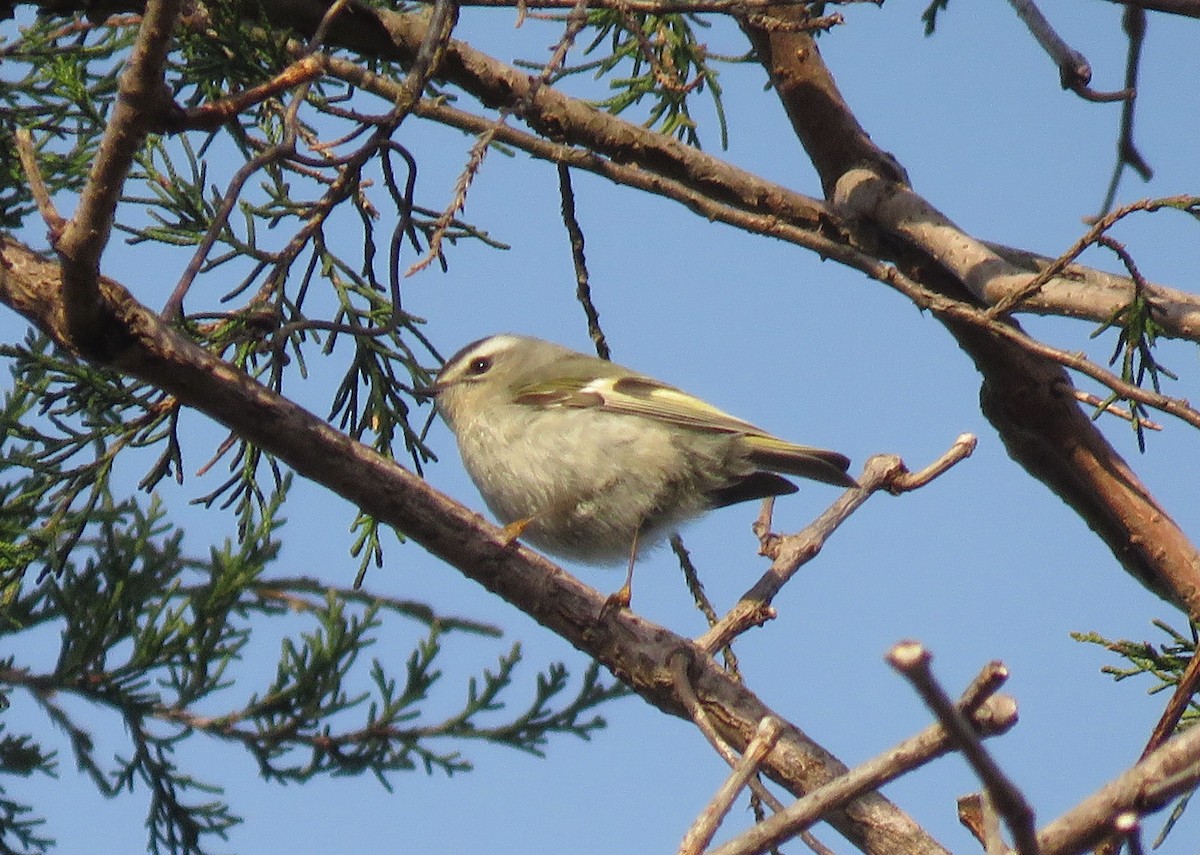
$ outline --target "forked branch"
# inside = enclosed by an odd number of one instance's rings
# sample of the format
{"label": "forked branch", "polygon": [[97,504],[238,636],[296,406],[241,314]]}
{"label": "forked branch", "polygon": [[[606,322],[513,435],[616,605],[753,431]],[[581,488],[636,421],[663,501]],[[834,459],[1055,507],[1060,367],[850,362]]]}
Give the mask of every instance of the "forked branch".
{"label": "forked branch", "polygon": [[764,513],[754,525],[760,540],[760,552],[773,560],[770,568],[717,623],[696,640],[697,645],[711,653],[729,644],[738,635],[775,617],[771,603],[783,586],[798,570],[819,553],[825,542],[846,519],[873,495],[881,490],[897,494],[923,486],[969,456],[975,448],[976,440],[971,434],[962,434],[939,459],[916,474],[910,473],[901,459],[893,455],[877,455],[869,458],[859,479],[860,488],[848,490],[804,530],[791,535],[777,535],[770,531],[769,503],[764,505]]}

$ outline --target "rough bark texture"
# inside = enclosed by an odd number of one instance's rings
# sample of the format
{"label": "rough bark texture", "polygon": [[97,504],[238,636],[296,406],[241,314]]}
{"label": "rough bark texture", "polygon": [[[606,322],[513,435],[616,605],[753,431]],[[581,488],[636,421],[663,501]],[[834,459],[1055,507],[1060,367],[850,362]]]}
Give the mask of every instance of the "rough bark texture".
{"label": "rough bark texture", "polygon": [[[1152,590],[1200,618],[1200,554],[1070,395],[1072,380],[1062,368],[980,328],[936,313],[982,374],[981,400],[983,411],[1002,438],[1009,455],[1071,506],[1104,541],[1124,568]],[[837,193],[841,179],[855,169],[875,175],[869,201],[856,200],[852,212],[866,244],[877,248],[920,284],[953,299],[979,303],[993,281],[1013,272],[998,256],[975,254],[978,244],[897,180],[893,157],[876,152],[857,124],[806,34],[759,31],[747,23],[747,29],[771,75],[786,110],[830,197]],[[852,199],[860,190],[840,191]]]}

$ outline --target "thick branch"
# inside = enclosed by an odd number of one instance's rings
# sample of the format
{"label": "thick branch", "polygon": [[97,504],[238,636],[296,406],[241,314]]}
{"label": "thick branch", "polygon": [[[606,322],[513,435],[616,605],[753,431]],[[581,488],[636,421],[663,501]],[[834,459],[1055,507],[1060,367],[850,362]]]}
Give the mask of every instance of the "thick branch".
{"label": "thick branch", "polygon": [[[596,172],[618,182],[679,201],[698,212],[744,229],[775,236],[845,262],[843,256],[854,252],[841,216],[820,201],[774,183],[654,131],[594,109],[547,86],[539,87],[533,99],[530,76],[452,39],[437,74],[492,107],[512,109],[545,138],[505,128],[496,137],[535,156]],[[830,125],[798,113],[801,137],[815,136],[813,146],[820,145],[820,133],[843,125],[853,147],[828,146],[817,163],[825,188],[857,160],[885,168],[882,174],[901,174],[892,157],[876,148],[857,122],[842,116],[848,109],[815,50],[805,53],[801,70],[813,79],[803,85],[794,80],[787,83],[794,98],[811,91],[825,107]],[[1131,279],[1072,264],[1061,276],[1054,277],[1019,307],[1022,312],[1079,318],[1103,323],[1128,302],[1133,290]],[[387,58],[409,63],[417,54],[427,29],[425,18],[351,4],[331,25],[326,44],[360,53],[363,58]],[[1200,296],[1152,284],[1147,293],[1156,306],[1163,336],[1200,341]],[[318,0],[262,0],[275,25],[309,36],[318,25],[327,7]],[[422,101],[416,111],[427,118],[476,132],[492,123],[438,102]],[[326,61],[336,74],[383,95],[399,84],[392,78],[375,75],[348,61],[329,56]],[[1037,272],[1051,261],[1027,250],[991,245],[996,253],[1023,270]],[[990,304],[1011,295],[1027,278],[989,280],[986,294],[975,295]],[[60,14],[84,4],[61,0],[33,4]],[[137,0],[118,0],[103,4],[106,10],[140,10]],[[793,33],[801,47],[808,44],[808,36]],[[796,68],[785,76],[798,77]]]}
{"label": "thick branch", "polygon": [[[669,656],[683,650],[692,662],[691,685],[712,716],[724,741],[743,752],[761,720],[773,712],[688,640],[623,610],[597,622],[605,599],[544,558],[518,544],[510,544],[501,530],[439,493],[412,473],[348,437],[177,334],[115,282],[102,278],[101,292],[114,329],[105,338],[123,345],[110,353],[112,365],[171,393],[182,403],[200,410],[292,467],[296,472],[332,490],[387,525],[391,525],[605,665],[657,707],[670,714],[687,717],[670,675]],[[68,349],[77,350],[58,300],[60,268],[7,236],[0,236],[0,300],[23,314]],[[869,793],[823,817],[857,846],[867,853],[944,853],[903,811],[877,794]],[[793,726],[788,726],[763,767],[767,774],[798,796],[845,773],[847,767]]]}
{"label": "thick branch", "polygon": [[1200,780],[1200,728],[1194,727],[1171,739],[1133,767],[1042,829],[1037,836],[1041,855],[1079,855],[1092,850],[1110,836],[1115,821],[1123,813],[1131,812],[1141,816],[1160,809],[1176,797],[1194,788]]}
{"label": "thick branch", "polygon": [[1196,18],[1200,18],[1200,0],[1109,0],[1107,1],[1119,5],[1132,6],[1148,10]]}
{"label": "thick branch", "polygon": [[[618,183],[680,202],[695,212],[745,230],[776,237],[852,266],[859,251],[848,242],[842,216],[824,203],[689,148],[685,157],[670,145],[649,161],[672,163],[664,173],[637,161],[638,152],[655,151],[663,141],[662,136],[604,114],[590,115],[578,147],[558,143],[506,126],[497,129],[496,139],[542,159],[593,172]],[[1064,316],[1103,323],[1131,301],[1135,286],[1131,279],[1073,263],[1020,303],[1019,311],[1042,315]],[[1055,260],[1034,253],[997,244],[984,244],[1011,266],[1007,274],[970,280],[967,284],[980,288],[973,296],[989,306],[1010,298]],[[1145,292],[1157,310],[1155,317],[1165,336],[1200,341],[1200,296],[1150,282]],[[400,85],[394,79],[371,73],[352,61],[327,56],[324,61],[331,74],[392,101]],[[492,121],[432,100],[422,100],[414,110],[420,116],[477,134],[492,126]],[[705,191],[716,183],[724,189],[715,195]],[[587,136],[595,129],[601,131],[595,139]],[[555,103],[557,94],[546,96]]]}
{"label": "thick branch", "polygon": [[[863,164],[872,164],[895,181],[907,181],[904,171],[891,155],[876,146],[854,116],[821,58],[815,39],[809,33],[785,27],[766,27],[750,19],[742,19],[742,28],[754,46],[758,59],[766,69],[795,131],[818,172],[826,195],[831,195],[838,175]],[[771,17],[786,23],[802,23],[808,14],[805,10],[780,7],[772,10]]]}
{"label": "thick branch", "polygon": [[[1105,542],[1125,568],[1151,590],[1185,607],[1192,614],[1200,614],[1200,553],[1069,394],[1073,387],[1065,370],[1042,355],[968,318],[966,312],[950,312],[931,307],[975,362],[984,378],[980,396],[984,412],[997,428],[1011,456],[1070,505]],[[1004,261],[966,235],[912,191],[859,170],[844,176],[838,192],[840,202],[854,215],[870,219],[891,236],[904,240],[947,272],[954,283],[975,283],[970,290],[985,289],[987,279],[1011,274]],[[938,283],[938,277],[926,271],[926,280]]]}
{"label": "thick branch", "polygon": [[[1101,537],[1124,567],[1152,590],[1200,616],[1200,553],[1157,503],[1073,398],[1069,377],[1060,366],[1013,339],[949,313],[936,314],[982,374],[981,402],[984,412],[1000,434],[1011,457],[1068,503]],[[834,83],[814,51],[760,53],[773,78],[789,80],[790,86],[778,89],[789,115],[828,191],[850,219],[858,218],[862,244],[878,248],[879,257],[894,258],[904,272],[930,290],[960,302],[987,291],[997,277],[1009,277],[1008,293],[1021,293],[1018,276],[1007,264],[957,227],[902,182],[892,178],[896,171],[891,157],[881,153],[873,156],[845,102],[828,91]],[[840,145],[858,153],[860,164],[829,152]],[[829,117],[830,109],[845,111],[844,117]]]}
{"label": "thick branch", "polygon": [[[816,229],[827,211],[819,202],[762,179],[671,138],[617,118],[538,82],[537,78],[498,61],[462,41],[450,40],[437,75],[459,86],[489,107],[512,111],[545,138],[586,148],[621,163],[633,162],[666,178],[680,180],[715,199],[749,209],[766,210]],[[377,56],[410,63],[427,28],[422,17],[352,6],[353,15],[344,15],[332,26],[328,43],[355,49],[366,57]],[[305,32],[314,23],[290,0],[263,0],[267,11],[279,25]],[[371,26],[361,26],[363,16],[372,16]],[[345,26],[349,19],[359,20],[360,26]]]}

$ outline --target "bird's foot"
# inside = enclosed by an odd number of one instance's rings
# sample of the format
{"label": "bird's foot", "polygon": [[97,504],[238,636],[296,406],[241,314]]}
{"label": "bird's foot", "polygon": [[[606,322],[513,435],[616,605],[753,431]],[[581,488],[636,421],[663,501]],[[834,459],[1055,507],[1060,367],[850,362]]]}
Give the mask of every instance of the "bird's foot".
{"label": "bird's foot", "polygon": [[511,546],[523,533],[526,528],[534,521],[534,516],[516,520],[505,525],[502,529],[502,536],[505,546]]}
{"label": "bird's foot", "polygon": [[604,620],[608,615],[617,610],[629,608],[631,603],[631,587],[627,582],[619,589],[607,597],[599,615],[599,620]]}

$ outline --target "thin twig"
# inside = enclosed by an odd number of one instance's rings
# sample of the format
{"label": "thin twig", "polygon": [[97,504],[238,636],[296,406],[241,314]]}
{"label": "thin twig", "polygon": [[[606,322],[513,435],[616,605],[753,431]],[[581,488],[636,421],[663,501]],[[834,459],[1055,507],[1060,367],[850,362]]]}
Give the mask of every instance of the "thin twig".
{"label": "thin twig", "polygon": [[985,665],[963,692],[958,702],[959,707],[965,715],[970,716],[990,697],[994,695],[1008,680],[1010,673],[1006,665],[998,660],[993,660]]}
{"label": "thin twig", "polygon": [[[726,646],[738,635],[773,618],[775,613],[770,604],[784,584],[805,564],[818,554],[826,541],[839,526],[873,494],[880,490],[896,493],[921,486],[965,458],[972,447],[963,435],[934,465],[915,476],[909,476],[907,468],[899,457],[892,455],[875,455],[867,461],[862,475],[858,477],[859,488],[848,490],[816,519],[801,531],[791,535],[780,536],[761,531],[765,518],[761,515],[754,525],[760,540],[760,551],[772,559],[772,565],[765,573],[713,627],[695,641],[702,649],[711,652]],[[921,482],[908,487],[904,477],[924,477]]]}
{"label": "thin twig", "polygon": [[1097,365],[1081,353],[1065,351],[1042,343],[1022,332],[1001,322],[996,322],[995,326],[987,327],[993,332],[1016,343],[1029,352],[1045,358],[1092,378],[1125,399],[1135,401],[1173,416],[1195,427],[1200,428],[1200,413],[1185,399],[1175,398],[1142,388]]}
{"label": "thin twig", "polygon": [[214,129],[235,118],[242,112],[299,85],[316,79],[322,73],[322,63],[316,57],[306,56],[289,65],[267,82],[189,110],[170,115],[163,121],[163,131],[177,132],[189,129],[200,130]]}
{"label": "thin twig", "polygon": [[983,745],[973,726],[949,697],[933,675],[930,666],[931,655],[921,644],[910,641],[896,644],[887,656],[889,663],[907,678],[962,752],[984,785],[988,795],[1008,826],[1019,855],[1035,855],[1039,852],[1034,823],[1034,814],[1021,792],[1003,772]]}
{"label": "thin twig", "polygon": [[1106,413],[1138,425],[1145,429],[1161,431],[1164,427],[1159,423],[1144,417],[1136,417],[1127,410],[1090,393],[1072,386],[1069,391],[1076,400],[1096,408],[1099,414]]}
{"label": "thin twig", "polygon": [[[319,330],[335,334],[342,333],[362,339],[389,335],[396,330],[405,316],[401,309],[399,261],[401,240],[411,229],[417,173],[416,161],[410,152],[400,144],[388,139],[392,130],[386,125],[376,129],[371,138],[342,170],[325,195],[312,206],[307,222],[291,239],[279,256],[275,266],[279,273],[267,279],[263,287],[264,295],[280,281],[294,260],[308,244],[310,238],[318,233],[328,217],[334,213],[339,202],[358,188],[361,169],[378,153],[395,152],[407,165],[407,176],[403,191],[392,190],[399,214],[389,247],[389,299],[390,311],[383,323],[366,325],[320,320],[300,319],[281,326],[274,334],[275,349],[280,350],[292,335],[302,331]],[[386,184],[391,189],[394,185],[390,161],[385,157],[381,161]],[[314,254],[311,264],[316,265],[318,256]],[[276,367],[283,367],[280,360]]]}
{"label": "thin twig", "polygon": [[[452,0],[437,0],[425,35],[407,75],[398,84],[390,113],[376,121],[373,136],[363,147],[342,160],[340,172],[322,199],[313,206],[304,227],[278,255],[276,267],[286,267],[341,201],[356,189],[361,168],[380,151],[397,150],[410,164],[408,192],[396,229],[402,236],[411,222],[412,192],[416,165],[402,148],[388,139],[410,111],[431,79],[452,32],[457,7]],[[164,318],[182,317],[184,299],[225,226],[246,180],[269,163],[297,158],[298,114],[313,81],[327,69],[324,56],[319,52],[325,33],[349,0],[339,0],[329,6],[312,38],[296,51],[297,62],[269,84],[213,106],[219,116],[246,107],[285,88],[294,88],[285,116],[283,138],[245,163],[235,174],[204,237],[162,312]],[[276,333],[275,342],[282,342],[299,329],[318,329],[361,336],[383,335],[393,331],[399,322],[399,274],[393,269],[391,293],[392,312],[387,323],[367,328],[346,324],[304,321],[289,325]],[[335,165],[337,161],[326,157],[319,165]],[[393,258],[399,253],[393,238]],[[272,288],[275,280],[272,276],[265,287]]]}
{"label": "thin twig", "polygon": [[[697,570],[680,535],[676,533],[669,538],[669,544],[678,561],[689,591],[697,608],[701,613],[710,627],[716,624],[719,618],[705,591]],[[731,646],[726,645],[721,651],[725,670],[741,679],[738,659]]]}
{"label": "thin twig", "polygon": [[[854,768],[802,797],[782,811],[758,824],[733,840],[711,851],[709,855],[759,855],[795,836],[799,831],[812,825],[828,813],[864,792],[875,790],[909,772],[953,750],[956,744],[941,724],[934,724],[882,754]],[[1016,702],[1004,695],[995,695],[986,699],[971,716],[972,725],[980,735],[989,737],[1004,733],[1017,722]]]}
{"label": "thin twig", "polygon": [[1057,65],[1060,72],[1060,81],[1064,89],[1070,89],[1087,100],[1102,102],[1129,99],[1133,92],[1128,89],[1115,92],[1099,92],[1089,86],[1092,75],[1090,64],[1082,54],[1069,46],[1056,32],[1032,0],[1008,0],[1033,35],[1035,39]]}
{"label": "thin twig", "polygon": [[[284,114],[282,135],[279,141],[265,148],[245,163],[235,172],[208,228],[160,314],[164,319],[175,321],[182,320],[184,301],[228,221],[246,183],[252,175],[272,162],[285,161],[296,154],[296,142],[299,136],[299,111],[313,83],[324,69],[318,54],[321,38],[346,4],[346,0],[336,0],[325,12],[314,36],[305,46],[298,59],[291,67],[294,73],[284,72],[267,86],[272,93],[281,93],[285,88],[293,91]],[[258,102],[255,97],[230,99],[230,105],[216,108],[218,114],[234,106],[244,108]],[[338,178],[345,184],[348,175],[354,173],[353,165],[347,164]],[[318,215],[310,216],[307,229],[302,229],[306,240],[311,233],[314,219],[324,219]],[[340,199],[331,188],[324,198],[328,209],[332,208],[331,196]]]}
{"label": "thin twig", "polygon": [[[717,753],[733,768],[739,761],[739,756],[730,745],[721,738],[696,695],[687,672],[688,657],[683,652],[677,652],[668,657],[668,664],[674,687],[679,698],[691,719]],[[749,784],[753,792],[776,813],[784,809],[783,804],[759,781],[752,779]]]}
{"label": "thin twig", "polygon": [[757,773],[759,765],[775,745],[782,733],[782,725],[776,717],[768,716],[760,721],[753,737],[731,773],[685,835],[678,851],[680,855],[698,855],[708,847],[720,824],[732,806],[734,799]]}
{"label": "thin twig", "polygon": [[771,567],[716,624],[696,640],[696,644],[710,653],[727,645],[742,632],[773,619],[777,615],[770,604],[784,584],[805,564],[817,555],[829,536],[896,471],[900,471],[904,465],[897,456],[877,455],[867,461],[863,474],[858,477],[859,489],[849,489],[815,520],[799,532],[788,536],[767,536],[759,550],[773,559]]}
{"label": "thin twig", "polygon": [[905,471],[896,474],[887,485],[888,491],[894,494],[912,491],[924,486],[973,454],[978,442],[977,437],[969,433],[963,433],[958,436],[950,448],[937,459],[916,473]]}
{"label": "thin twig", "polygon": [[427,267],[439,254],[446,231],[456,215],[465,206],[467,194],[495,138],[510,116],[522,106],[530,105],[538,93],[563,63],[577,36],[587,24],[587,0],[577,0],[568,16],[565,30],[539,75],[533,79],[523,105],[504,107],[486,129],[481,132],[472,146],[465,166],[456,183],[454,195],[450,203],[435,222],[427,252],[405,272],[405,276],[411,276]]}
{"label": "thin twig", "polygon": [[752,525],[752,531],[760,542],[760,554],[767,555],[770,548],[769,539],[776,536],[773,532],[773,513],[775,497],[771,496],[763,498],[760,509],[760,513]]}
{"label": "thin twig", "polygon": [[1200,413],[1185,400],[1146,390],[1097,365],[1081,353],[1067,351],[1047,345],[1031,337],[1021,330],[996,318],[990,318],[987,311],[980,310],[964,302],[943,296],[918,284],[894,268],[879,261],[868,265],[876,268],[872,276],[888,282],[923,308],[969,323],[1021,347],[1028,352],[1090,377],[1125,399],[1135,401],[1173,416],[1200,429]]}
{"label": "thin twig", "polygon": [[267,164],[285,156],[290,149],[292,141],[288,139],[265,150],[244,163],[233,175],[208,227],[171,294],[160,312],[162,318],[170,322],[182,320],[184,311],[184,301],[228,221],[241,196],[241,191],[250,177]]}
{"label": "thin twig", "polygon": [[593,302],[585,254],[585,238],[577,218],[575,204],[575,198],[568,164],[558,162],[557,167],[561,205],[562,220],[567,231],[576,279],[576,299],[583,308],[587,322],[589,335],[593,341],[599,357],[606,360],[611,359],[611,352],[600,324],[599,314]]}
{"label": "thin twig", "polygon": [[1172,695],[1159,720],[1156,724],[1141,755],[1142,759],[1146,758],[1150,753],[1168,740],[1175,732],[1180,720],[1200,688],[1200,656],[1194,649],[1193,654],[1180,678]]}
{"label": "thin twig", "polygon": [[1120,181],[1126,167],[1134,169],[1145,182],[1153,178],[1153,170],[1136,147],[1133,129],[1137,101],[1136,96],[1138,76],[1147,23],[1145,10],[1131,3],[1125,9],[1122,19],[1123,28],[1128,38],[1125,78],[1125,88],[1133,94],[1123,102],[1117,145],[1117,158],[1100,214],[1110,210],[1115,200]]}
{"label": "thin twig", "polygon": [[1156,200],[1147,199],[1139,200],[1107,213],[1093,222],[1089,229],[1071,247],[1029,280],[1027,284],[998,301],[985,311],[988,316],[994,318],[1007,312],[1035,293],[1044,285],[1061,274],[1089,247],[1097,243],[1101,237],[1119,221],[1135,212],[1154,212],[1164,208],[1172,208],[1194,202],[1196,197],[1188,196],[1175,196]]}
{"label": "thin twig", "polygon": [[449,44],[457,19],[458,5],[457,0],[435,0],[424,38],[394,100],[392,112],[383,122],[393,131],[412,110],[433,78]]}
{"label": "thin twig", "polygon": [[56,242],[67,222],[57,211],[36,159],[36,150],[29,130],[25,128],[17,128],[14,133],[14,139],[20,162],[35,204],[50,232],[52,244]]}
{"label": "thin twig", "polygon": [[[693,722],[721,757],[733,768],[739,762],[739,756],[719,735],[695,694],[686,671],[687,657],[681,651],[668,656],[668,666],[679,698]],[[765,786],[758,775],[748,781],[754,797],[772,811],[779,814],[785,807]],[[816,855],[835,855],[808,831],[804,831],[798,836]]]}

